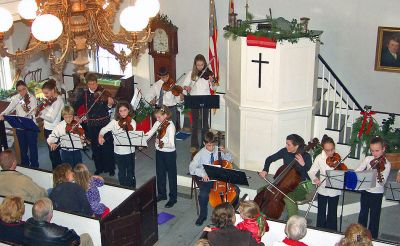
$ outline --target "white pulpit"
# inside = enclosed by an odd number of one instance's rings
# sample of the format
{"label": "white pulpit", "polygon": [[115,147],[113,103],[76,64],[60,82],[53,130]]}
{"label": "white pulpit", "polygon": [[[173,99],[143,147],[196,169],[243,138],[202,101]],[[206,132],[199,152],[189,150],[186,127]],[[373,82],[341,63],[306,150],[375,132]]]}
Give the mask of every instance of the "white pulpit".
{"label": "white pulpit", "polygon": [[[267,48],[252,46],[247,46],[246,37],[241,37],[234,41],[228,39],[228,63],[227,92],[225,96],[226,110],[226,147],[232,153],[235,163],[242,169],[261,171],[266,157],[284,147],[286,136],[292,133],[298,134],[304,138],[306,142],[310,140],[312,132],[314,99],[317,80],[317,58],[319,45],[306,38],[302,38],[296,43],[292,44],[286,41],[278,42],[275,48]],[[272,165],[270,170],[273,174],[279,166]]]}

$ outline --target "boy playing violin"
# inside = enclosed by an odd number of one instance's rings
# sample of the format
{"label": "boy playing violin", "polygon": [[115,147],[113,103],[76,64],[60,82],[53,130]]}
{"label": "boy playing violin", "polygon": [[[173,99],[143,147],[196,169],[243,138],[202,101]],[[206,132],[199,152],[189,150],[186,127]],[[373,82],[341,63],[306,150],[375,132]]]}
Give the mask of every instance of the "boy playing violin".
{"label": "boy playing violin", "polygon": [[171,120],[175,125],[177,121],[177,103],[180,103],[181,99],[183,99],[183,95],[179,96],[173,95],[171,90],[166,91],[163,88],[164,83],[168,83],[172,80],[166,67],[161,67],[157,73],[159,80],[153,84],[150,90],[150,94],[147,97],[151,104],[155,105],[159,108],[164,105],[168,107],[168,108],[171,113]]}
{"label": "boy playing violin", "polygon": [[391,169],[391,165],[389,161],[385,158],[385,146],[384,139],[378,136],[371,139],[370,144],[370,149],[372,156],[367,156],[357,169],[354,171],[360,171],[367,170],[376,169],[378,173],[377,177],[376,186],[367,190],[361,192],[360,205],[360,211],[358,219],[358,223],[367,228],[368,216],[369,214],[369,223],[368,228],[372,235],[372,237],[376,239],[378,236],[379,225],[384,187]]}
{"label": "boy playing violin", "polygon": [[[83,129],[74,119],[74,109],[70,106],[66,106],[61,110],[61,114],[64,120],[60,122],[56,125],[47,139],[47,143],[52,151],[58,149],[59,145],[60,138],[68,138],[69,133],[70,134],[76,137],[80,137],[82,144],[85,137]],[[69,148],[65,148],[61,147],[61,159],[63,163],[69,163],[73,167],[79,163],[82,163],[82,157],[81,153],[79,149]]]}

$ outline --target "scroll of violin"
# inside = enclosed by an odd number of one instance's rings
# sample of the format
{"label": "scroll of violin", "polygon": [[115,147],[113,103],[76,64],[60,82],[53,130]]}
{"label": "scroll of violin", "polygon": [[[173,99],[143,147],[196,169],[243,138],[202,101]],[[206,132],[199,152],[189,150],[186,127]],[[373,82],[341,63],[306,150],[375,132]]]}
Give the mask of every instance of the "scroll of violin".
{"label": "scroll of violin", "polygon": [[123,130],[128,131],[132,131],[134,130],[132,125],[131,124],[132,118],[130,116],[126,116],[128,117],[122,118],[118,121],[118,124]]}
{"label": "scroll of violin", "polygon": [[382,173],[385,169],[386,160],[385,155],[383,155],[379,157],[372,160],[370,163],[371,168],[377,170],[377,178],[379,183],[382,183],[383,181],[383,177]]}
{"label": "scroll of violin", "polygon": [[170,122],[166,120],[158,127],[157,132],[157,138],[159,142],[158,141],[158,146],[159,148],[163,148],[164,144],[161,139],[165,136],[167,129],[170,124]]}
{"label": "scroll of violin", "polygon": [[163,83],[162,88],[165,91],[171,91],[171,92],[174,96],[178,96],[183,92],[183,88],[181,86],[177,85],[175,81],[171,79],[168,79],[168,81]]}
{"label": "scroll of violin", "polygon": [[344,171],[348,170],[347,166],[343,163],[342,164],[342,159],[340,155],[338,153],[334,153],[332,157],[327,157],[326,162],[326,164],[330,167],[335,169],[333,170],[344,170]]}

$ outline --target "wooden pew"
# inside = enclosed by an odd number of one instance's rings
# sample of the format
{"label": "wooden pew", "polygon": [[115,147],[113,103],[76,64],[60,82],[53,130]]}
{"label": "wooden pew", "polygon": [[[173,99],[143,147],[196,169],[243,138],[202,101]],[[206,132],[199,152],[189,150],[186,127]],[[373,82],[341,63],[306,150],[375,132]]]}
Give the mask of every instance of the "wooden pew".
{"label": "wooden pew", "polygon": [[[102,220],[57,210],[54,210],[52,222],[75,230],[78,234],[87,233],[91,235],[93,241],[95,246],[106,245],[152,245],[157,242],[158,238],[157,210],[156,193],[156,179],[153,177],[138,189],[134,190],[111,184],[106,184],[99,189],[103,203],[110,208],[111,213]],[[44,170],[22,167],[16,167],[18,171],[32,178],[34,182],[46,189],[52,188],[53,184],[52,177],[52,173]],[[25,213],[22,220],[26,220],[32,216],[32,203],[25,202]],[[4,199],[0,196],[0,202]]]}

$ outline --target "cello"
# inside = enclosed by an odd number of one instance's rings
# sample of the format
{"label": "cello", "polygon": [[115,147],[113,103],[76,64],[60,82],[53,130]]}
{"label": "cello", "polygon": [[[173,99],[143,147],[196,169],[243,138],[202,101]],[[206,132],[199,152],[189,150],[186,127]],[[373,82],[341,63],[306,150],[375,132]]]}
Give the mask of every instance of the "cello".
{"label": "cello", "polygon": [[[218,205],[225,202],[228,202],[232,204],[238,197],[238,195],[235,188],[232,184],[221,181],[215,181],[209,195],[209,201],[210,205],[214,208]],[[222,168],[233,169],[233,164],[226,160],[222,160],[222,157],[220,145],[220,141],[221,135],[219,131],[218,134],[218,159],[214,161],[213,165],[217,165],[221,167]]]}
{"label": "cello", "polygon": [[[279,219],[282,213],[285,206],[283,198],[285,197],[285,195],[295,190],[296,187],[300,184],[301,180],[300,174],[296,171],[294,167],[297,162],[295,158],[290,163],[286,165],[282,165],[276,172],[274,176],[274,181],[269,185],[263,188],[256,196],[254,200],[259,206],[261,211],[269,218],[275,219]],[[315,148],[318,143],[318,139],[314,138],[306,147],[299,146],[296,153],[302,155],[303,153]],[[283,192],[284,194],[280,193]]]}

